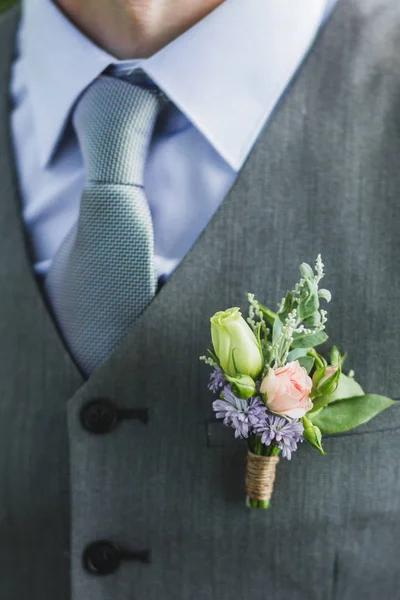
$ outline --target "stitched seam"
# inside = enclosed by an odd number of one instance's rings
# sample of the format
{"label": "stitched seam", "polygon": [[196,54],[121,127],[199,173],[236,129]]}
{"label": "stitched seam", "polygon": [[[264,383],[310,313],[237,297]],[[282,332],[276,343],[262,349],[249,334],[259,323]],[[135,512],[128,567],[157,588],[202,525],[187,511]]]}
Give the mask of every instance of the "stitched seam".
{"label": "stitched seam", "polygon": [[349,437],[359,435],[375,434],[378,433],[396,431],[400,429],[400,426],[395,426],[397,427],[387,428],[377,429],[369,431],[351,431],[345,432],[338,434],[324,434],[324,438],[330,438]]}

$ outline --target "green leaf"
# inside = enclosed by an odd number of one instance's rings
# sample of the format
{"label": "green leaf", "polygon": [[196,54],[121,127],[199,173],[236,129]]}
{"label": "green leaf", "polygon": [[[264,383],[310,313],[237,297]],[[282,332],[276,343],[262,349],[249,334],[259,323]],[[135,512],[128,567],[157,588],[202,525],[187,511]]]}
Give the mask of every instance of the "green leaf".
{"label": "green leaf", "polygon": [[327,434],[339,434],[353,429],[371,420],[384,410],[392,406],[396,402],[384,396],[370,394],[348,398],[332,403],[316,414],[308,413],[309,418],[315,426],[319,427],[322,433]]}
{"label": "green leaf", "polygon": [[278,314],[274,312],[265,306],[260,303],[258,303],[261,311],[264,317],[268,323],[272,326],[273,326],[275,321],[278,317]]}
{"label": "green leaf", "polygon": [[305,348],[296,348],[298,349],[291,350],[288,355],[287,358],[287,362],[293,362],[300,359],[302,357],[308,356],[307,355],[308,350]]}
{"label": "green leaf", "polygon": [[341,362],[341,357],[339,349],[337,346],[333,346],[331,349],[330,354],[330,360],[332,365],[335,366],[339,366],[339,365]]}
{"label": "green leaf", "polygon": [[309,265],[306,263],[302,263],[300,266],[300,271],[303,278],[313,280],[314,278],[314,274],[313,270],[310,265]]}
{"label": "green leaf", "polygon": [[[358,396],[362,396],[364,392],[360,385],[353,379],[341,373],[339,377],[338,385],[334,391],[330,393],[320,395],[312,401],[314,406],[312,413],[336,401],[341,401],[345,399]],[[318,376],[325,371],[322,369],[315,372],[313,379],[314,386],[318,387],[318,381],[322,378]]]}
{"label": "green leaf", "polygon": [[317,388],[320,381],[324,376],[326,371],[326,367],[324,366],[325,367],[321,367],[316,370],[313,376],[313,387],[316,388]]}
{"label": "green leaf", "polygon": [[307,328],[310,327],[317,327],[320,325],[321,321],[321,316],[319,311],[317,311],[312,315],[304,320],[304,324]]}
{"label": "green leaf", "polygon": [[315,359],[315,362],[318,369],[324,367],[326,367],[328,363],[322,355],[318,353],[315,349],[311,348],[307,350],[307,354]]}
{"label": "green leaf", "polygon": [[339,348],[337,346],[333,346],[330,353],[330,359],[331,363],[333,366],[337,366],[342,367],[346,359],[347,355],[347,353],[341,355]]}
{"label": "green leaf", "polygon": [[281,320],[280,319],[276,319],[274,323],[273,329],[273,333],[272,340],[273,344],[275,343],[281,334],[282,333],[283,325]]}
{"label": "green leaf", "polygon": [[310,317],[319,309],[319,305],[318,288],[314,281],[307,279],[301,292],[299,302],[298,310],[298,314],[301,320],[304,320]]}
{"label": "green leaf", "polygon": [[292,348],[309,348],[314,347],[320,345],[325,342],[328,338],[327,334],[323,331],[318,332],[310,334],[299,333],[301,334],[295,334],[294,339],[292,343]]}
{"label": "green leaf", "polygon": [[311,445],[316,448],[320,451],[322,455],[326,456],[328,454],[323,450],[322,443],[322,435],[320,429],[315,425],[307,418],[304,416],[302,420],[304,428],[304,433],[303,435],[305,440]]}
{"label": "green leaf", "polygon": [[314,360],[312,357],[306,356],[304,357],[300,357],[298,360],[299,364],[306,369],[307,373],[309,374],[312,369],[314,365]]}
{"label": "green leaf", "polygon": [[329,303],[331,300],[332,296],[330,291],[326,289],[322,289],[318,291],[318,294],[319,298],[326,300]]}
{"label": "green leaf", "polygon": [[231,377],[225,374],[226,379],[232,384],[232,391],[238,398],[243,399],[247,399],[253,396],[256,392],[256,386],[254,380],[250,376],[239,374],[236,375],[236,377]]}
{"label": "green leaf", "polygon": [[207,352],[209,355],[214,361],[218,366],[220,366],[220,362],[218,358],[215,354],[214,352],[213,352],[209,349],[207,349]]}
{"label": "green leaf", "polygon": [[292,312],[295,307],[297,307],[297,299],[293,292],[292,291],[288,291],[285,297],[282,309],[281,309],[278,314],[279,318],[283,323],[285,321],[288,315]]}

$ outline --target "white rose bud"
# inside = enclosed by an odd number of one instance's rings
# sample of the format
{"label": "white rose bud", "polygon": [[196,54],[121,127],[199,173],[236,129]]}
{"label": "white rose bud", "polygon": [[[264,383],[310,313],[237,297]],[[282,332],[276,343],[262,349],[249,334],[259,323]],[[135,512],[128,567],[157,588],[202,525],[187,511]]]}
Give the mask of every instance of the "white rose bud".
{"label": "white rose bud", "polygon": [[250,376],[254,381],[260,374],[263,367],[263,357],[257,340],[253,332],[242,316],[239,308],[234,307],[225,311],[217,312],[211,319],[211,334],[214,351],[220,363],[222,370],[232,378],[239,374]]}

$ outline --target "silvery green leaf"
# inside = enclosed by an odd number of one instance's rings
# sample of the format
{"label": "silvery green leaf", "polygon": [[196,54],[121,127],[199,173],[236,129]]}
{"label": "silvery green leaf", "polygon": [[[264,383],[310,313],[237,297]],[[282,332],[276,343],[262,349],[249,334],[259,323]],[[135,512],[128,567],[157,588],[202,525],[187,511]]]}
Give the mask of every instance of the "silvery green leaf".
{"label": "silvery green leaf", "polygon": [[288,291],[285,297],[283,305],[281,309],[278,314],[281,321],[284,322],[289,314],[293,311],[293,310],[297,305],[297,299],[292,291]]}
{"label": "silvery green leaf", "polygon": [[276,319],[273,326],[273,333],[272,340],[273,344],[275,343],[281,334],[282,333],[283,325],[282,321],[280,319]]}
{"label": "silvery green leaf", "polygon": [[306,357],[300,357],[298,360],[299,364],[306,369],[307,373],[309,374],[311,371],[314,365],[314,360],[313,358],[309,356],[304,356]]}
{"label": "silvery green leaf", "polygon": [[309,413],[308,416],[312,423],[318,427],[323,434],[339,434],[353,429],[371,420],[384,410],[396,404],[396,402],[386,397],[372,394],[368,394],[349,398],[330,404],[316,414]]}
{"label": "silvery green leaf", "polygon": [[330,361],[333,366],[337,366],[341,368],[342,368],[343,365],[347,356],[347,354],[341,355],[339,348],[335,346],[333,346],[330,353]]}
{"label": "silvery green leaf", "polygon": [[331,301],[332,297],[331,293],[329,290],[325,289],[322,289],[318,291],[318,294],[319,298],[326,300],[329,303]]}
{"label": "silvery green leaf", "polygon": [[341,357],[339,349],[337,346],[333,346],[331,349],[330,354],[330,361],[333,366],[338,366],[341,362]]}
{"label": "silvery green leaf", "polygon": [[301,358],[302,357],[306,357],[307,355],[307,348],[297,348],[290,351],[287,357],[287,362],[293,362]]}
{"label": "silvery green leaf", "polygon": [[322,344],[327,341],[328,337],[324,330],[319,332],[310,334],[299,333],[301,334],[295,334],[294,339],[292,343],[292,348],[311,348]]}
{"label": "silvery green leaf", "polygon": [[315,276],[313,270],[310,265],[309,265],[306,263],[302,263],[300,266],[300,272],[304,279],[311,279],[313,280]]}
{"label": "silvery green leaf", "polygon": [[319,308],[319,303],[318,290],[317,286],[314,281],[307,279],[303,287],[301,292],[299,301],[298,314],[301,319],[304,320],[312,316]]}
{"label": "silvery green leaf", "polygon": [[307,328],[310,327],[317,327],[320,325],[321,321],[321,316],[319,311],[316,311],[313,315],[304,320],[304,324]]}

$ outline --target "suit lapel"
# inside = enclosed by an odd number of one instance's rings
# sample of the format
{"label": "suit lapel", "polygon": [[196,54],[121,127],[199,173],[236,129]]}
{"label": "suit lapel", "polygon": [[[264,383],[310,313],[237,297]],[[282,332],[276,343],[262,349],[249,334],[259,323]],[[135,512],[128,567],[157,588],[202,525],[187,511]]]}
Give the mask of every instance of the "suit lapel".
{"label": "suit lapel", "polygon": [[[41,331],[43,335],[33,334],[37,347],[51,347],[51,363],[55,362],[72,376],[72,380],[76,382],[81,380],[78,371],[70,358],[54,325],[42,294],[33,272],[28,245],[24,235],[21,217],[21,205],[18,188],[18,182],[13,151],[10,124],[11,104],[9,90],[12,63],[14,56],[15,38],[21,12],[17,9],[13,9],[2,18],[0,40],[0,214],[0,233],[2,254],[0,266],[0,313],[11,328],[15,339],[28,340],[31,328]],[[22,314],[25,307],[29,314],[29,322],[28,327]],[[25,355],[21,347],[21,361]]]}

